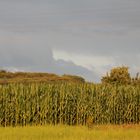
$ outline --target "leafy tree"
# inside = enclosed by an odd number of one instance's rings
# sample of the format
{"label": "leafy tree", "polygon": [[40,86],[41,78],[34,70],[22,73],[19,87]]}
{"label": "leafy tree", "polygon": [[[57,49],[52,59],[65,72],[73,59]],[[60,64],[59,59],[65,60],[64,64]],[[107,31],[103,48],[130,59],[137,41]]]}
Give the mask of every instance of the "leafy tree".
{"label": "leafy tree", "polygon": [[103,79],[101,79],[102,83],[103,83],[118,84],[130,84],[131,82],[131,76],[130,78],[129,68],[125,66],[121,66],[123,67],[116,67],[111,70],[109,74],[107,72],[107,75],[101,78]]}

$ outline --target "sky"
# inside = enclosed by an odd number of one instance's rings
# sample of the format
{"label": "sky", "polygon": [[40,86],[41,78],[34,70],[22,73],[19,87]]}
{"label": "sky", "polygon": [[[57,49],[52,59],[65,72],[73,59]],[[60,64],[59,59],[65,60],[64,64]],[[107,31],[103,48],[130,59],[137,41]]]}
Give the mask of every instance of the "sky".
{"label": "sky", "polygon": [[130,71],[133,75],[137,72],[140,72],[140,0],[0,0],[0,69],[5,69],[13,71],[26,71],[47,72],[59,74],[69,74],[83,76],[88,81],[100,81],[101,77],[107,73],[112,67],[125,65],[130,67]]}

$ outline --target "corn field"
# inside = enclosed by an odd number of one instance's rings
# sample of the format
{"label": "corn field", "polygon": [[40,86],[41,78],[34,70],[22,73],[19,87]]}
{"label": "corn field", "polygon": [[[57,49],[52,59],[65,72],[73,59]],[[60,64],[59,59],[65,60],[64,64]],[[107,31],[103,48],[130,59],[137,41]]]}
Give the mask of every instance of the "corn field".
{"label": "corn field", "polygon": [[54,125],[58,124],[79,125],[109,124],[140,124],[140,86],[130,86],[132,85],[124,86],[98,85],[90,84],[87,83],[83,84],[62,83],[57,84],[39,83],[14,83],[10,84],[0,85],[0,126],[15,126],[38,125],[52,124]]}

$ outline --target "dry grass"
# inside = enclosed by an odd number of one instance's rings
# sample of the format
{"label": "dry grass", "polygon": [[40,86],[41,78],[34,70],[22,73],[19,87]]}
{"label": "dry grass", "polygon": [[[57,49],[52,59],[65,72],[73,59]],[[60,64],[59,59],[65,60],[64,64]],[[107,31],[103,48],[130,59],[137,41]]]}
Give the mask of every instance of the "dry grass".
{"label": "dry grass", "polygon": [[3,128],[1,126],[0,131],[0,140],[140,140],[140,125],[129,125],[117,126],[109,125],[99,126],[95,126],[91,129],[90,130],[86,127],[82,126],[67,126],[61,125],[53,126],[47,125],[49,126],[37,126],[19,127],[11,128],[13,127]]}

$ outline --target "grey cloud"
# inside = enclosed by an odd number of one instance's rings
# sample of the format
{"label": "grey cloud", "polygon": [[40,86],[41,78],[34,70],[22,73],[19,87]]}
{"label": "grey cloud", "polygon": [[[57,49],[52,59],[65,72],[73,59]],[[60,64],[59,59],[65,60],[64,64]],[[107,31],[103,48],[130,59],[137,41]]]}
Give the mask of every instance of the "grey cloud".
{"label": "grey cloud", "polygon": [[[98,75],[96,75],[95,71],[91,71],[81,66],[76,66],[74,63],[66,61],[59,59],[61,60],[57,60],[56,62],[56,66],[57,68],[55,69],[59,69],[59,73],[61,74],[65,74],[63,73],[68,74],[73,74],[85,77],[88,81],[97,81],[98,77],[99,79]],[[57,71],[56,72],[57,74]]]}
{"label": "grey cloud", "polygon": [[134,34],[133,32],[130,32],[131,35],[127,34],[128,35],[103,35],[95,34],[97,35],[91,34],[87,34],[80,36],[76,35],[74,36],[66,34],[67,33],[59,35],[61,36],[56,37],[54,36],[56,44],[54,45],[54,49],[63,50],[73,53],[80,53],[84,55],[88,54],[89,55],[100,56],[98,55],[105,56],[121,56],[126,55],[130,56],[130,57],[140,53],[140,48],[139,44],[140,44],[139,38],[140,32],[139,30],[137,34],[134,30]]}
{"label": "grey cloud", "polygon": [[[77,65],[72,62],[68,62],[63,60],[56,60],[53,58],[53,54],[51,49],[43,39],[39,40],[37,39],[38,37],[29,36],[23,35],[19,38],[18,35],[13,35],[12,38],[10,36],[4,41],[1,44],[0,49],[0,68],[2,68],[13,69],[13,68],[26,71],[34,71],[47,72],[59,74],[69,74],[83,76],[86,80],[93,81],[97,80],[97,75],[85,68]],[[2,40],[0,40],[0,42],[2,42]]]}
{"label": "grey cloud", "polygon": [[[80,66],[77,66],[73,63],[68,62],[60,60],[56,62],[53,58],[52,51],[55,49],[77,54],[95,56],[110,56],[114,58],[114,64],[118,65],[125,64],[133,67],[140,66],[139,61],[140,47],[140,4],[140,0],[69,0],[8,0],[0,0],[0,67],[9,66],[22,67],[33,70],[46,71],[46,70],[61,73],[65,72],[71,73],[82,74],[90,80],[90,76],[96,77],[95,71],[92,72]],[[107,69],[111,66],[107,66],[107,68],[101,68],[103,69]]]}
{"label": "grey cloud", "polygon": [[[52,25],[56,26],[57,28],[63,26],[68,26],[69,21],[70,22],[77,23],[81,23],[85,22],[90,24],[91,23],[97,21],[95,22],[100,22],[100,27],[102,27],[101,23],[110,25],[111,27],[113,23],[113,27],[119,26],[125,28],[132,28],[139,27],[140,25],[140,18],[139,20],[140,12],[140,8],[139,10],[140,2],[137,0],[130,1],[128,0],[103,0],[70,0],[72,1],[66,0],[39,0],[41,1],[33,0],[35,1],[30,0],[26,1],[18,0],[11,1],[9,0],[1,1],[3,0],[0,1],[1,17],[1,25],[5,24],[8,26],[10,20],[10,26],[16,26],[21,28],[21,27],[28,30],[28,27],[31,27],[33,31],[36,28],[41,28],[42,25],[46,27],[49,25],[49,27]],[[23,26],[20,27],[20,25],[25,25]]]}

